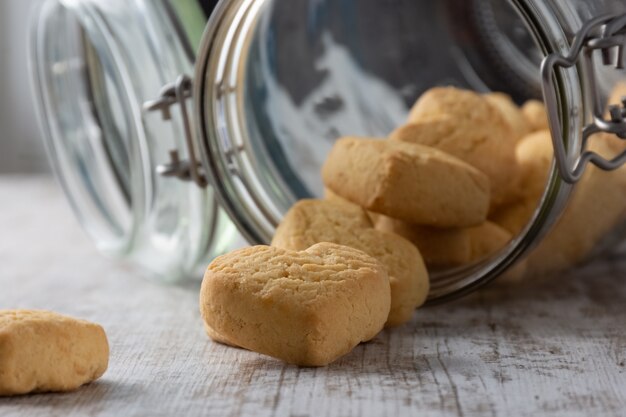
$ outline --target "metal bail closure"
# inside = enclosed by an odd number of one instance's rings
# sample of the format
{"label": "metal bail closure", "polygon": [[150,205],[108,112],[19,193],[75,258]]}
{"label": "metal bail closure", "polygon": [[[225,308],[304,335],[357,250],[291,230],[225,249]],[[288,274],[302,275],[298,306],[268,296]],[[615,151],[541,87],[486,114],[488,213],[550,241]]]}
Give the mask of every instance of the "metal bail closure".
{"label": "metal bail closure", "polygon": [[[611,133],[622,139],[626,139],[626,96],[621,106],[611,106],[610,111],[610,120],[604,120],[605,108],[600,96],[593,61],[593,52],[600,49],[603,64],[607,66],[611,65],[618,69],[624,69],[625,63],[624,50],[626,46],[626,14],[601,16],[586,22],[574,38],[569,54],[565,56],[555,53],[546,57],[542,63],[541,71],[543,94],[549,118],[549,122],[553,140],[555,159],[562,178],[565,182],[573,184],[580,180],[587,164],[591,163],[604,170],[614,170],[626,163],[626,150],[612,160],[606,160],[598,154],[587,150],[588,141],[591,136],[599,132]],[[568,157],[563,140],[563,132],[559,117],[558,102],[554,86],[555,80],[554,74],[557,67],[568,68],[578,65],[579,61],[587,75],[588,73],[589,92],[593,97],[593,122],[584,128],[581,152],[573,161]]]}
{"label": "metal bail closure", "polygon": [[159,165],[156,170],[159,175],[178,178],[184,181],[192,181],[200,187],[203,188],[207,187],[208,183],[201,164],[197,158],[194,143],[194,138],[188,111],[187,106],[187,99],[191,98],[193,84],[191,78],[185,75],[180,75],[175,82],[165,85],[161,90],[158,99],[146,102],[143,106],[144,110],[149,112],[154,111],[160,111],[162,115],[163,120],[171,120],[171,107],[177,103],[180,109],[184,129],[185,143],[189,160],[181,160],[177,149],[170,150],[170,160],[168,163]]}

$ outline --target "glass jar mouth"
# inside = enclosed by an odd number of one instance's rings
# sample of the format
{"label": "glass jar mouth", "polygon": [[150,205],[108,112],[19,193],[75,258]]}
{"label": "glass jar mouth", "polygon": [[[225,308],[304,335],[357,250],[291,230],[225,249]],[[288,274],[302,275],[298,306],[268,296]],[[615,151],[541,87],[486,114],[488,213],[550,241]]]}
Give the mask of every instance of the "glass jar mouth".
{"label": "glass jar mouth", "polygon": [[148,196],[141,191],[149,189],[146,183],[150,177],[145,159],[145,142],[141,128],[141,114],[132,105],[133,99],[128,77],[119,66],[113,65],[119,53],[110,41],[111,37],[97,15],[87,7],[72,3],[67,5],[54,1],[44,1],[33,15],[31,35],[31,71],[34,87],[39,98],[37,111],[50,161],[83,227],[105,253],[124,254],[131,245],[137,230],[138,218],[143,214]]}
{"label": "glass jar mouth", "polygon": [[[249,63],[259,58],[255,49],[259,27],[268,23],[262,18],[272,5],[273,1],[257,0],[237,0],[224,3],[215,12],[205,33],[196,67],[194,93],[196,119],[200,135],[199,142],[203,164],[215,187],[220,201],[242,233],[253,244],[266,244],[271,241],[273,233],[283,214],[299,199],[312,196],[287,177],[275,174],[283,167],[263,167],[263,153],[250,140],[250,136],[264,133],[256,131],[263,124],[251,125],[246,117],[250,109],[250,95],[256,93],[246,77],[254,77],[256,71],[262,71]],[[554,165],[541,201],[524,230],[496,255],[476,264],[432,276],[429,302],[434,303],[449,300],[466,294],[496,278],[521,259],[548,230],[565,206],[573,187],[562,181]],[[534,41],[544,55],[557,51],[566,51],[569,40],[552,11],[538,3],[513,0],[512,5],[522,18]],[[576,69],[561,70],[556,74],[561,122],[564,127],[564,141],[568,149],[577,149],[580,143],[584,109],[575,103],[582,103],[579,77]],[[329,99],[325,103],[325,107],[342,106]],[[277,57],[273,55],[263,57],[275,65]],[[280,89],[269,81],[268,89]],[[269,48],[268,55],[279,53]]]}

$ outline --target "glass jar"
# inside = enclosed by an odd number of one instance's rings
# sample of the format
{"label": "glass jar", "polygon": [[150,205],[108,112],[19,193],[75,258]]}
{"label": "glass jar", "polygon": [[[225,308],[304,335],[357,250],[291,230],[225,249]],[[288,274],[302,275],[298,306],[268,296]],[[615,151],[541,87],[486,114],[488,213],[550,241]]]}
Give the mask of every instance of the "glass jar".
{"label": "glass jar", "polygon": [[243,242],[232,223],[218,206],[211,189],[197,187],[157,173],[157,167],[168,159],[175,150],[181,159],[187,158],[181,115],[172,111],[171,120],[164,120],[157,114],[142,111],[143,104],[157,95],[161,87],[181,74],[194,71],[195,47],[207,21],[197,3],[186,1],[173,4],[157,1],[68,1],[44,1],[34,16],[31,44],[32,69],[40,119],[52,165],[81,224],[103,252],[138,265],[164,280],[175,281],[189,277],[202,277],[203,271],[212,258]]}
{"label": "glass jar", "polygon": [[[103,251],[128,259],[169,280],[200,274],[212,257],[242,244],[267,244],[284,214],[297,200],[324,194],[319,170],[335,140],[342,135],[384,137],[404,121],[411,105],[425,91],[433,86],[452,85],[482,92],[503,91],[520,103],[532,98],[545,97],[556,157],[543,193],[525,227],[499,252],[471,265],[439,271],[431,275],[431,302],[445,300],[470,292],[521,262],[531,249],[550,237],[548,233],[566,210],[583,169],[581,153],[589,135],[602,131],[626,136],[625,112],[615,106],[608,120],[604,115],[608,98],[626,73],[611,60],[622,60],[626,33],[626,4],[621,0],[574,1],[570,0],[463,0],[387,2],[379,0],[232,0],[219,2],[200,37],[197,29],[204,26],[201,10],[196,0],[46,0],[34,18],[32,50],[34,76],[40,116],[53,165],[80,220]],[[592,247],[613,247],[623,236],[622,216]],[[610,162],[592,158],[603,169],[617,169],[623,158]]]}

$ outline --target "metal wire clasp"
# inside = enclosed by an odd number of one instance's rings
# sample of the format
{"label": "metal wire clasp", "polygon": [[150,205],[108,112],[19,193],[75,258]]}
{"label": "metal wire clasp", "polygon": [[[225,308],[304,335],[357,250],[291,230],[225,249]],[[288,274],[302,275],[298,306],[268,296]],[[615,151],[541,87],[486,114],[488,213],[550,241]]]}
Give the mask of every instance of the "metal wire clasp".
{"label": "metal wire clasp", "polygon": [[181,112],[187,153],[189,160],[181,160],[177,149],[170,150],[170,162],[157,166],[157,174],[168,177],[175,177],[185,181],[192,181],[202,188],[206,187],[208,183],[200,162],[197,158],[194,143],[194,138],[187,108],[187,101],[192,95],[193,84],[191,78],[185,75],[180,75],[175,82],[165,85],[161,90],[158,99],[146,102],[143,106],[144,110],[149,112],[154,111],[160,111],[164,120],[172,120],[171,108],[174,104],[178,104]]}
{"label": "metal wire clasp", "polygon": [[[621,106],[611,106],[610,111],[610,120],[604,120],[605,108],[600,96],[593,61],[593,53],[597,50],[601,51],[603,65],[613,65],[617,69],[624,69],[624,49],[626,45],[626,14],[597,17],[587,22],[575,36],[569,54],[565,56],[555,53],[547,56],[544,60],[541,68],[543,95],[548,112],[557,166],[564,181],[573,184],[580,180],[587,164],[591,163],[604,170],[614,170],[626,163],[626,151],[611,160],[607,160],[596,153],[587,150],[588,140],[592,135],[601,132],[611,133],[622,139],[626,139],[626,98]],[[557,67],[569,68],[574,66],[580,61],[589,77],[589,91],[592,95],[593,121],[584,130],[581,154],[573,160],[569,161],[563,140],[563,130],[559,119],[558,102],[554,86],[555,80],[554,73]]]}

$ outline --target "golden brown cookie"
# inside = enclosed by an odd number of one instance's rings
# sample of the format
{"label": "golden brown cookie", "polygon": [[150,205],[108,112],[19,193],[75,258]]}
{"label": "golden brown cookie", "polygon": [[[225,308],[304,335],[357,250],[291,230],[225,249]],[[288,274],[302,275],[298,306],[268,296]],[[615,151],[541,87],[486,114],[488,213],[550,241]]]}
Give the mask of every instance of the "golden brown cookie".
{"label": "golden brown cookie", "polygon": [[[626,190],[626,176],[623,168],[615,172],[604,172],[590,165],[581,180],[575,187],[574,194],[560,220],[528,258],[528,274],[537,276],[562,271],[584,260],[604,236],[624,218],[626,205],[619,196]],[[517,156],[523,176],[521,201],[504,209],[492,216],[493,220],[516,235],[526,225],[539,203],[553,162],[553,146],[550,133],[544,130],[528,136],[518,144]],[[615,139],[612,135],[600,134],[590,138],[590,150],[597,152],[605,158],[610,158],[615,155]]]}
{"label": "golden brown cookie", "polygon": [[109,349],[105,333],[101,326],[83,320],[79,320],[48,311],[26,310],[0,310],[0,396],[15,395],[37,392],[59,392],[75,390],[82,385],[95,380],[105,373],[108,365]]}
{"label": "golden brown cookie", "polygon": [[[481,226],[467,229],[471,246],[471,263],[484,260],[502,250],[513,239],[514,235],[497,224],[488,221]],[[528,267],[527,259],[518,259],[510,268],[498,276],[497,282],[515,283],[521,281],[525,277]]]}
{"label": "golden brown cookie", "polygon": [[526,226],[530,220],[539,203],[539,198],[524,198],[498,210],[497,212],[490,216],[490,220],[506,230],[514,236],[517,236]]}
{"label": "golden brown cookie", "polygon": [[408,125],[398,129],[390,135],[391,139],[430,146],[441,150],[461,159],[486,174],[491,183],[492,207],[503,205],[515,197],[515,188],[512,183],[518,178],[515,157],[515,135],[500,111],[483,96],[474,92],[449,87],[447,88],[435,88],[428,91],[417,101],[410,113]]}
{"label": "golden brown cookie", "polygon": [[386,326],[396,326],[402,324],[411,319],[414,310],[425,302],[429,289],[428,274],[419,251],[408,241],[400,236],[375,230],[365,210],[353,204],[339,201],[311,200],[302,200],[294,205],[287,214],[278,228],[271,246],[294,250],[301,250],[319,242],[331,242],[355,248],[366,253],[380,261],[387,270],[391,287],[391,307]]}
{"label": "golden brown cookie", "polygon": [[469,228],[443,229],[409,224],[386,216],[381,216],[376,225],[378,230],[399,234],[413,243],[421,252],[427,265],[431,267],[448,267],[469,264],[484,258],[503,248],[512,238],[510,233],[493,223],[487,222],[481,225]]}
{"label": "golden brown cookie", "polygon": [[514,136],[515,142],[529,134],[532,130],[525,116],[521,110],[507,94],[501,93],[491,93],[484,96],[490,104],[500,111],[500,113],[510,126]]}
{"label": "golden brown cookie", "polygon": [[528,135],[517,144],[516,157],[521,177],[519,182],[518,199],[507,205],[499,208],[489,216],[490,220],[507,230],[514,236],[520,233],[530,220],[545,190],[553,158],[553,149],[550,131],[546,130],[541,130]]}
{"label": "golden brown cookie", "polygon": [[300,252],[265,246],[256,246],[235,251],[217,258],[208,266],[202,285],[200,299],[201,314],[207,326],[237,346],[278,358],[290,363],[305,366],[324,366],[346,354],[360,343],[374,338],[383,327],[387,319],[391,301],[389,282],[386,270],[375,258],[355,249],[330,243],[320,243]]}
{"label": "golden brown cookie", "polygon": [[494,254],[502,249],[512,240],[513,236],[508,231],[494,223],[487,221],[482,225],[475,227],[466,229],[466,232],[469,236],[469,240],[471,243],[471,262],[475,262],[486,258]]}
{"label": "golden brown cookie", "polygon": [[481,224],[486,218],[489,207],[489,181],[484,174],[460,160],[445,153],[429,147],[395,141],[348,137],[337,140],[323,168],[322,175],[326,187],[342,197],[366,209],[417,224],[445,227],[461,227]]}
{"label": "golden brown cookie", "polygon": [[346,200],[335,193],[331,190],[327,188],[325,188],[324,191],[324,199],[329,200],[331,200],[348,201]]}
{"label": "golden brown cookie", "polygon": [[426,226],[414,225],[386,216],[380,216],[376,223],[376,228],[381,231],[397,234],[405,238],[414,244],[418,249],[422,255],[426,264],[430,267],[443,267],[463,265],[469,263],[471,258],[471,243],[465,228],[438,228]]}
{"label": "golden brown cookie", "polygon": [[231,340],[226,337],[215,330],[205,322],[204,324],[205,332],[209,337],[210,338],[215,341],[222,344],[233,347],[239,347]]}
{"label": "golden brown cookie", "polygon": [[550,170],[553,159],[553,148],[550,131],[544,130],[532,134],[524,138],[518,143],[516,151],[516,158],[522,178],[520,182],[520,194],[522,199],[536,201],[544,193]]}
{"label": "golden brown cookie", "polygon": [[[325,187],[324,192],[324,199],[331,201],[336,201],[345,203],[350,204],[355,204],[348,200],[339,196],[332,191]],[[372,212],[367,212],[367,214],[370,219],[372,223],[375,223],[377,218],[381,215],[380,214]]]}
{"label": "golden brown cookie", "polygon": [[[436,269],[453,268],[472,264],[487,258],[505,247],[511,240],[513,236],[506,230],[491,222],[487,222],[479,226],[462,229],[442,229],[413,225],[381,215],[376,225],[379,230],[391,232],[399,234],[406,238],[419,248],[428,267]],[[525,260],[521,260],[499,277],[498,282],[515,282],[520,280],[524,277],[527,267]]]}
{"label": "golden brown cookie", "polygon": [[534,100],[528,100],[523,106],[521,110],[530,128],[531,132],[534,132],[549,129],[548,117],[547,112],[545,106],[542,101]]}
{"label": "golden brown cookie", "polygon": [[[603,171],[590,164],[579,183],[575,186],[574,193],[563,215],[555,226],[531,254],[528,260],[530,274],[537,276],[558,272],[571,267],[586,259],[600,242],[618,225],[625,221],[626,213],[626,202],[623,197],[626,192],[626,167],[612,172]],[[589,148],[608,159],[615,151],[609,143],[614,139],[610,135],[600,134],[591,138]],[[547,165],[535,168],[541,172],[547,170]]]}

